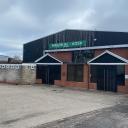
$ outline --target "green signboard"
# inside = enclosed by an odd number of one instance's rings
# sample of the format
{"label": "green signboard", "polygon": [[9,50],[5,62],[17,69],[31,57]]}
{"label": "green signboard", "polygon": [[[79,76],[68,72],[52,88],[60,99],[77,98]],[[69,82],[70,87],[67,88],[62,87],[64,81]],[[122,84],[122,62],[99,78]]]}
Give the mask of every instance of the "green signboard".
{"label": "green signboard", "polygon": [[60,49],[73,48],[85,47],[87,42],[84,40],[85,41],[80,41],[70,42],[56,43],[49,43],[48,47],[50,50],[53,49]]}

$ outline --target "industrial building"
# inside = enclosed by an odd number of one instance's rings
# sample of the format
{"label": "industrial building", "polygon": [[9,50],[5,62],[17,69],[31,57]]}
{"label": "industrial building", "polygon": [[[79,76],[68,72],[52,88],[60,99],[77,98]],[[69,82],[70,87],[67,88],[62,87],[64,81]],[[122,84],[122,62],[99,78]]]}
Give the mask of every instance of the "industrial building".
{"label": "industrial building", "polygon": [[39,83],[51,85],[55,84],[55,85],[67,87],[72,87],[89,89],[93,89],[106,91],[119,92],[128,93],[128,33],[126,32],[97,31],[75,30],[66,30],[59,32],[24,44],[23,55],[23,63],[36,63],[36,82]]}

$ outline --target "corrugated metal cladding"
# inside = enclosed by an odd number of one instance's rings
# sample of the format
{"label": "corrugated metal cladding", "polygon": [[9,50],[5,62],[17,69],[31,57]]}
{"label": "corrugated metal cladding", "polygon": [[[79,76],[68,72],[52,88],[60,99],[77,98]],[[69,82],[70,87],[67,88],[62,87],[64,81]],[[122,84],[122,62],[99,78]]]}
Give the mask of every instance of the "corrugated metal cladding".
{"label": "corrugated metal cladding", "polygon": [[88,43],[87,46],[100,46],[111,45],[128,44],[128,32],[118,32],[100,31],[93,31],[75,30],[65,30],[60,32],[59,32],[48,36],[34,41],[32,41],[28,43],[24,44],[23,57],[23,61],[27,63],[28,62],[33,62],[37,59],[43,55],[43,51],[47,49],[48,49],[48,43],[70,42],[73,41],[87,40]]}

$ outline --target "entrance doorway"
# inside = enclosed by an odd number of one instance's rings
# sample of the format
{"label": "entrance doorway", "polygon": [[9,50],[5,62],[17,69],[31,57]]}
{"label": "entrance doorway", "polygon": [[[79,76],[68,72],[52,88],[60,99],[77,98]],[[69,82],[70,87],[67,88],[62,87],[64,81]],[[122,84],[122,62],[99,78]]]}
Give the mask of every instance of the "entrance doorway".
{"label": "entrance doorway", "polygon": [[116,66],[98,66],[98,71],[97,76],[98,74],[97,78],[98,76],[97,83],[97,88],[98,90],[111,91],[116,92],[117,91],[116,78]]}
{"label": "entrance doorway", "polygon": [[59,65],[37,65],[37,79],[42,79],[42,83],[44,84],[53,85],[54,84],[54,80],[60,80],[61,78],[61,66]]}
{"label": "entrance doorway", "polygon": [[104,65],[94,65],[96,66],[91,66],[91,81],[97,83],[97,89],[100,90],[108,91],[117,92],[117,86],[120,85],[124,85],[125,77],[125,71],[124,66],[120,65],[121,66],[111,65],[108,66]]}

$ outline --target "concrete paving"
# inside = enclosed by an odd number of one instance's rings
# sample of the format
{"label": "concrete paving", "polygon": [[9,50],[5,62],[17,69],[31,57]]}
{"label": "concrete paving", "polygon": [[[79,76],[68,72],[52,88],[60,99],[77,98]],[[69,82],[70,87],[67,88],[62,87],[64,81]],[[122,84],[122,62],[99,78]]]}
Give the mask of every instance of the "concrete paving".
{"label": "concrete paving", "polygon": [[119,104],[108,108],[104,108],[99,110],[92,111],[87,113],[78,115],[63,119],[64,120],[59,120],[41,125],[34,128],[128,128],[128,96],[122,100],[123,102]]}
{"label": "concrete paving", "polygon": [[119,103],[124,99],[124,95],[120,94],[113,93],[109,93],[94,91],[85,91],[71,90],[63,88],[51,87],[38,86],[24,85],[10,85],[0,84],[0,128],[30,128],[34,127],[39,126],[42,124],[58,120],[63,120],[63,118],[71,117],[72,116],[97,110],[104,108],[112,107]]}

